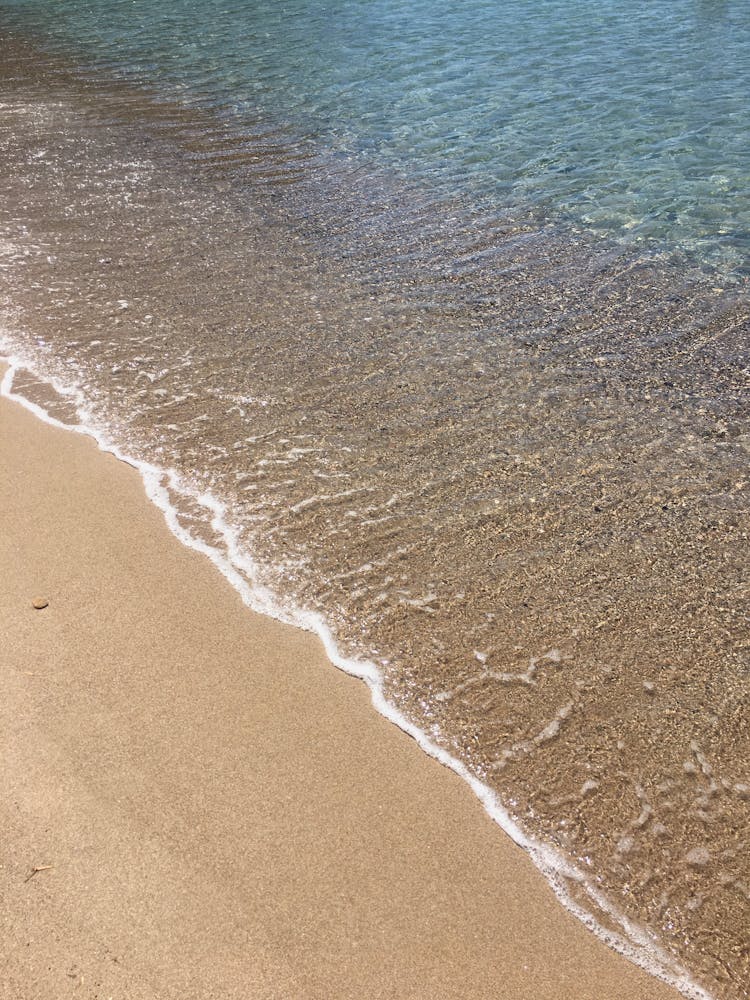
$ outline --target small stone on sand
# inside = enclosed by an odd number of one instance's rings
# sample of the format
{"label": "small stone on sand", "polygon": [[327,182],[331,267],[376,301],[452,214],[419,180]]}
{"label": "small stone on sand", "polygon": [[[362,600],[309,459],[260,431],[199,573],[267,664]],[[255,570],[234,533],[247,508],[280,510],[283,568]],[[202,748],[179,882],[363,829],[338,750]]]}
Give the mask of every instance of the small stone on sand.
{"label": "small stone on sand", "polygon": [[33,600],[32,605],[34,609],[41,610],[45,608],[49,605],[49,601],[44,598],[38,597]]}

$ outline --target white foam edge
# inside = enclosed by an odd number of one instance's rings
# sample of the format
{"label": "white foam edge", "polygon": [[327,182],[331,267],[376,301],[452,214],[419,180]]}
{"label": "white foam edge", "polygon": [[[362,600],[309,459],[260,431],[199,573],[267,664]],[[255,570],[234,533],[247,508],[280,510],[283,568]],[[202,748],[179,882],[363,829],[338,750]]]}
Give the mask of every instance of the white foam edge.
{"label": "white foam edge", "polygon": [[[466,781],[493,821],[518,845],[526,851],[563,906],[604,943],[647,972],[671,986],[691,1000],[714,1000],[714,996],[692,980],[684,969],[660,947],[652,935],[620,913],[577,867],[548,845],[529,837],[510,816],[494,791],[388,702],[384,694],[381,674],[374,662],[344,657],[323,617],[315,612],[282,605],[268,588],[247,582],[258,574],[254,562],[238,547],[237,532],[226,519],[224,505],[211,495],[190,490],[174,470],[162,468],[128,455],[88,421],[83,393],[53,376],[39,373],[30,359],[14,354],[0,354],[0,362],[8,366],[0,384],[0,396],[20,405],[46,424],[92,438],[102,452],[110,454],[140,473],[146,494],[162,513],[169,529],[183,545],[208,557],[251,610],[317,635],[333,666],[367,683],[375,711],[415,740],[423,751]],[[13,389],[15,374],[26,370],[37,380],[51,386],[58,395],[73,403],[80,422],[67,425]],[[173,490],[202,505],[211,515],[211,527],[225,543],[225,552],[190,534],[180,523],[177,510],[170,501],[165,479]],[[593,915],[572,899],[564,884],[568,879],[583,889],[596,906],[622,928],[627,937],[601,926]]]}

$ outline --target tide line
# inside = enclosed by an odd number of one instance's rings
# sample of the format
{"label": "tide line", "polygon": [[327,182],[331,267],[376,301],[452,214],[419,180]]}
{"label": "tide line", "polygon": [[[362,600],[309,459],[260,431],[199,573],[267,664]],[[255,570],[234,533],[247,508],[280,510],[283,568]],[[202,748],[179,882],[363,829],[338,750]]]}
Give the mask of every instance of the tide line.
{"label": "tide line", "polygon": [[[424,752],[450,769],[468,784],[491,818],[518,845],[526,851],[550,885],[561,904],[603,942],[646,971],[677,989],[690,1000],[714,1000],[713,996],[692,980],[686,970],[662,949],[650,933],[626,918],[587,878],[584,873],[553,848],[528,836],[507,812],[494,791],[388,702],[384,694],[381,674],[374,662],[343,656],[325,619],[316,612],[283,604],[276,594],[259,582],[259,568],[251,556],[240,547],[237,530],[230,523],[225,505],[211,494],[193,491],[173,469],[165,469],[127,454],[94,425],[81,391],[50,375],[39,373],[31,359],[11,352],[0,354],[0,361],[8,366],[0,384],[0,396],[21,405],[46,424],[92,438],[102,452],[108,453],[140,473],[147,498],[161,511],[169,529],[182,544],[206,556],[240,595],[247,608],[318,636],[332,665],[368,684],[374,709],[417,742]],[[15,375],[26,370],[74,405],[80,423],[67,424],[50,415],[43,407],[14,390]],[[180,522],[178,511],[170,499],[170,490],[197,503],[204,509],[213,531],[221,539],[224,550],[192,535]],[[605,928],[573,897],[565,884],[570,881],[585,892],[595,907],[623,929],[621,934]]]}

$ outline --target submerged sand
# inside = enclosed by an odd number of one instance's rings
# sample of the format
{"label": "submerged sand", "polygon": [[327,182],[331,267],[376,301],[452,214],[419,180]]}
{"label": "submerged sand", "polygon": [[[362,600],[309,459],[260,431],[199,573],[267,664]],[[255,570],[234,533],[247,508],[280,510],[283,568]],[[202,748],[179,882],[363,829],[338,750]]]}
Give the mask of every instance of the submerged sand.
{"label": "submerged sand", "polygon": [[[178,1000],[217,998],[371,997],[664,1000],[677,994],[604,946],[562,907],[525,854],[494,825],[466,785],[373,711],[366,686],[334,669],[313,637],[251,613],[210,562],[181,546],[145,497],[138,473],[99,451],[92,440],[47,426],[4,398],[0,402],[0,491],[2,563],[1,773],[0,820],[3,949],[0,996],[20,1000],[72,997]],[[36,596],[50,601],[42,611],[31,607]]]}

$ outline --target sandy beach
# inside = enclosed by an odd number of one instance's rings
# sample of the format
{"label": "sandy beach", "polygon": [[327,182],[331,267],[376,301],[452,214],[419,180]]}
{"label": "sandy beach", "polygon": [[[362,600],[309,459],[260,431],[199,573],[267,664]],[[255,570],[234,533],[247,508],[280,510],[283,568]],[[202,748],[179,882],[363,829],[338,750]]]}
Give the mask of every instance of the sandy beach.
{"label": "sandy beach", "polygon": [[[181,546],[146,499],[138,473],[98,450],[92,440],[44,425],[21,407],[2,398],[0,405],[2,544],[2,788],[0,821],[3,949],[0,996],[17,1000],[57,1000],[64,997],[158,1000],[343,997],[664,1000],[678,994],[609,950],[563,909],[529,859],[492,823],[466,785],[373,711],[366,686],[334,669],[313,637],[250,613],[209,561]],[[31,606],[37,596],[50,602],[42,611]]]}

